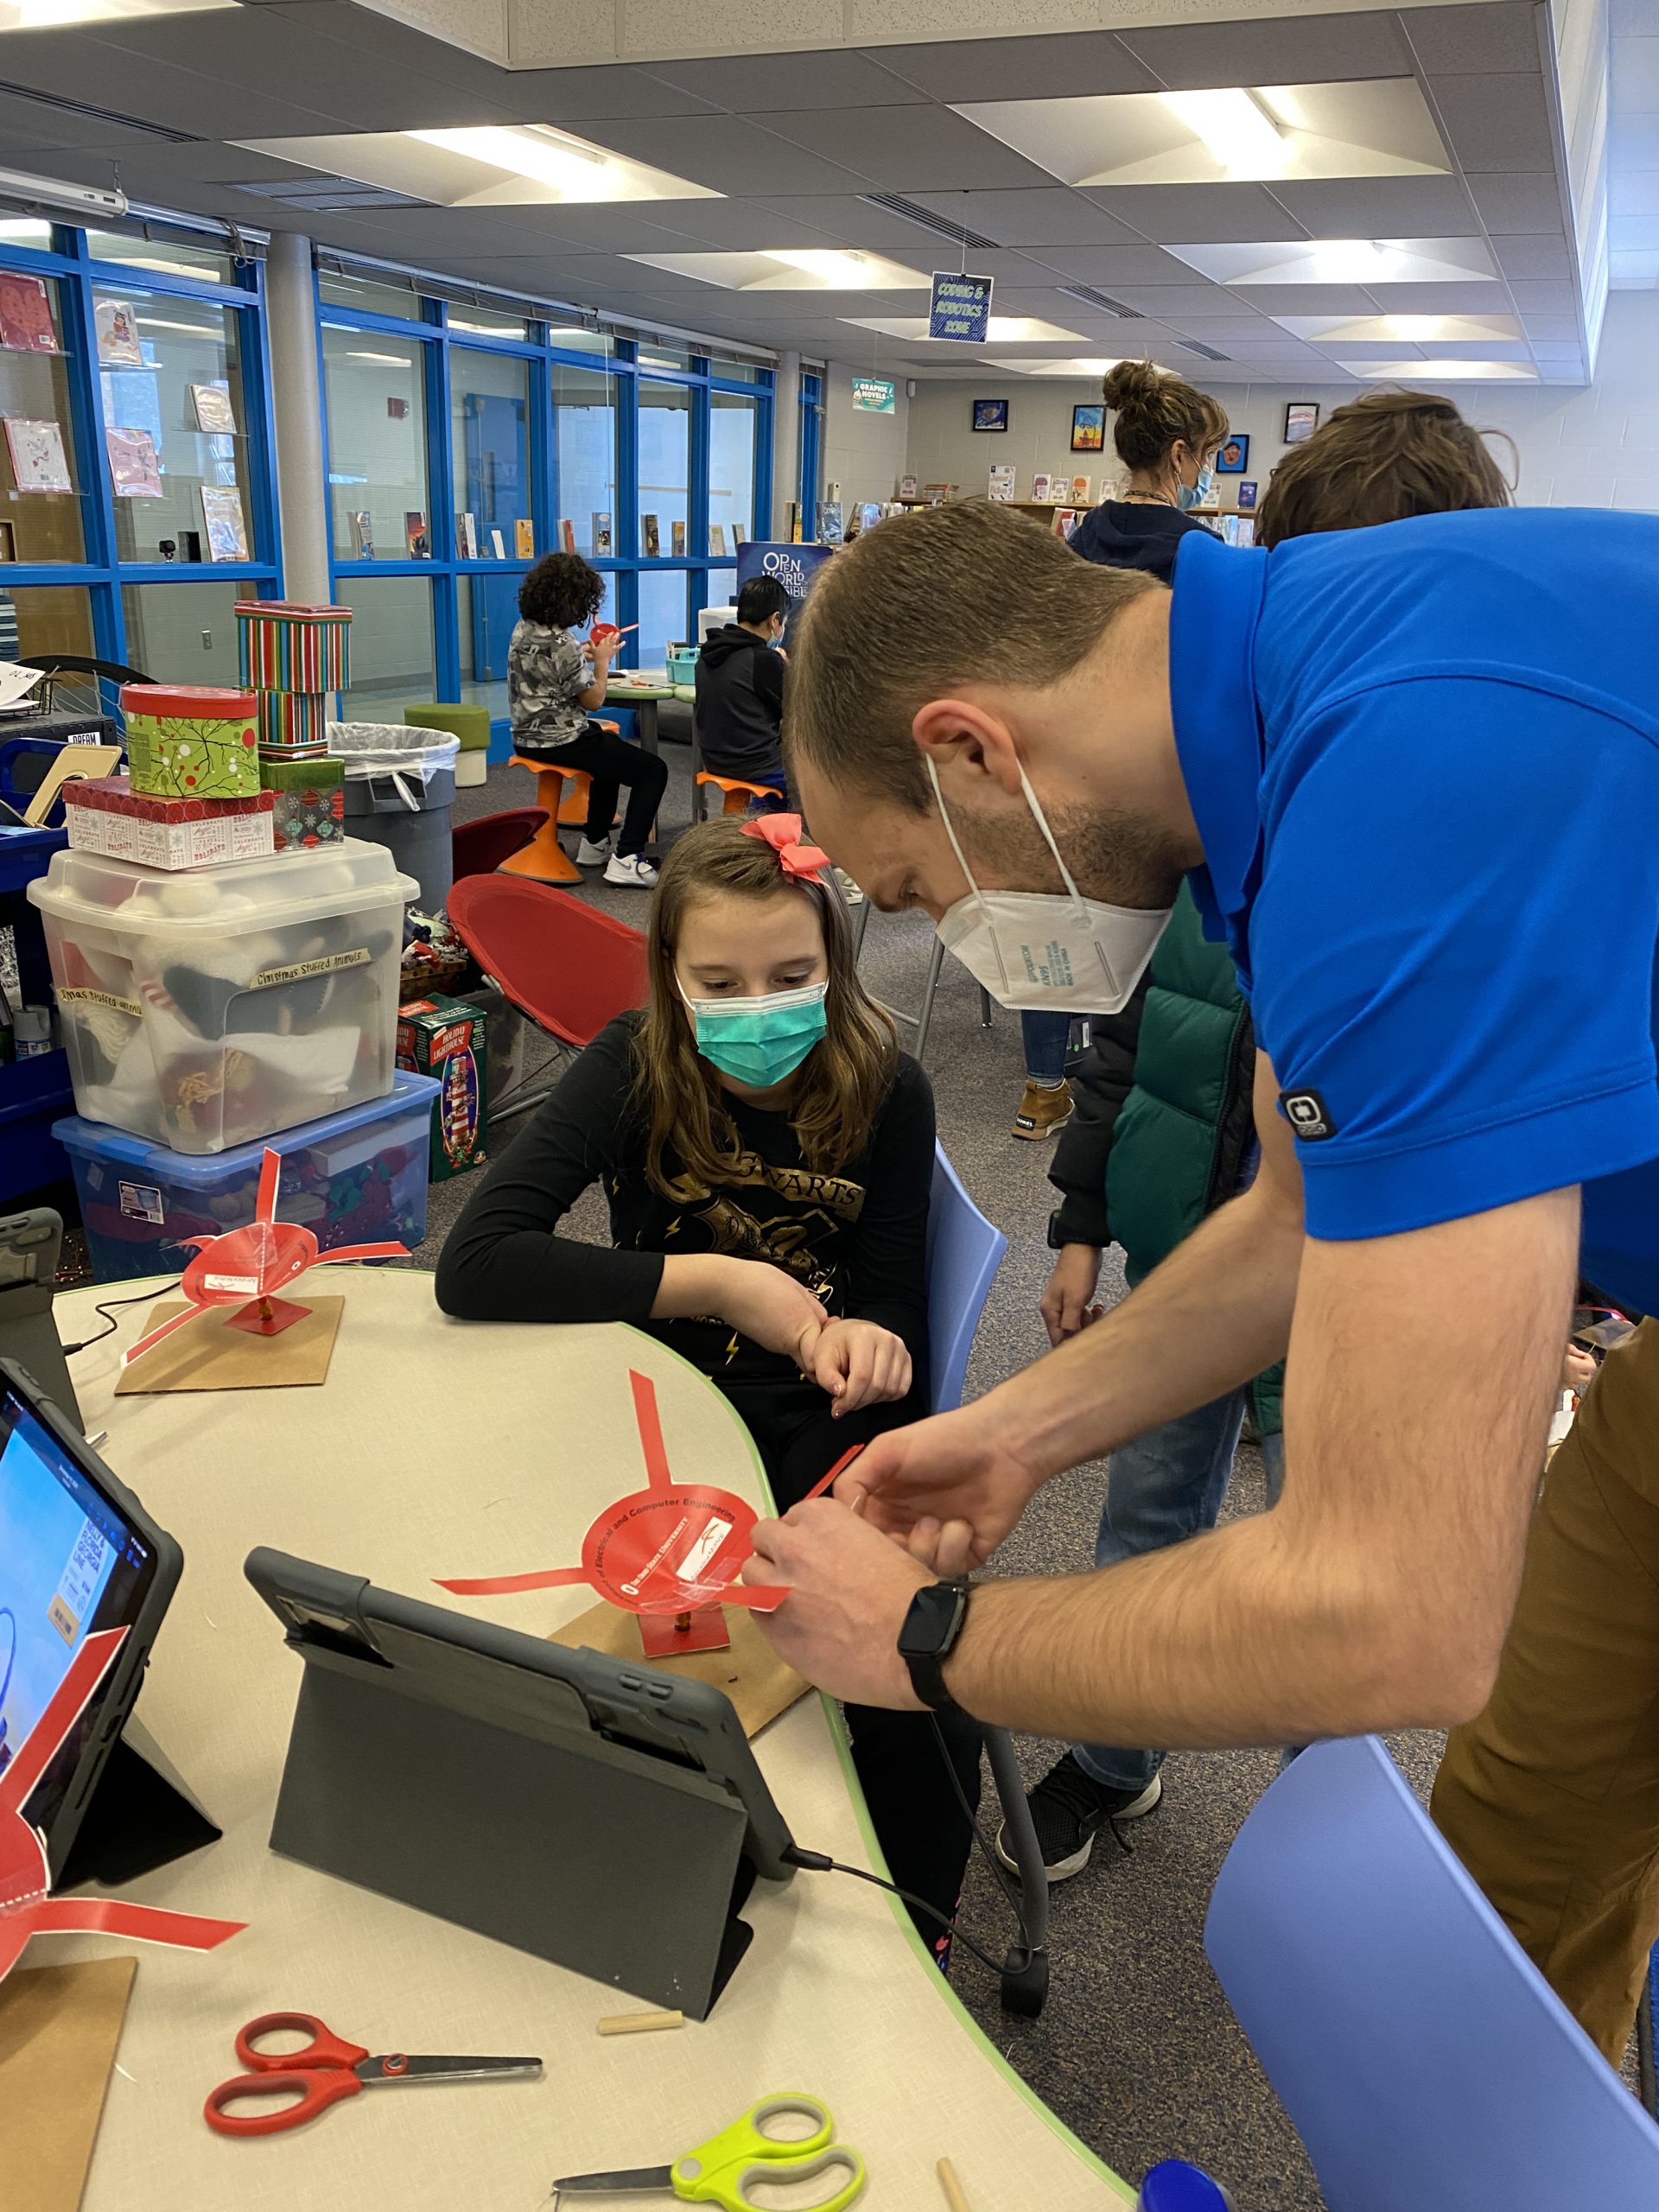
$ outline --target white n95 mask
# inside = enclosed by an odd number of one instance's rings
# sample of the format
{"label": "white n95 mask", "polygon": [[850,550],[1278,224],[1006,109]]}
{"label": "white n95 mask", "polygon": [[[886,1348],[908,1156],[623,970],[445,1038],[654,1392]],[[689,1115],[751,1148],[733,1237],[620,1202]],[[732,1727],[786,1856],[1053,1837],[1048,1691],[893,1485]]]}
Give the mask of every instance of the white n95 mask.
{"label": "white n95 mask", "polygon": [[1026,802],[1052,854],[1065,887],[1065,895],[979,889],[950,822],[931,756],[926,764],[951,847],[972,889],[946,911],[937,926],[941,943],[1001,1004],[1013,1009],[1058,1011],[1078,1015],[1117,1013],[1132,995],[1173,910],[1124,909],[1086,899],[1077,890],[1022,767],[1019,773]]}

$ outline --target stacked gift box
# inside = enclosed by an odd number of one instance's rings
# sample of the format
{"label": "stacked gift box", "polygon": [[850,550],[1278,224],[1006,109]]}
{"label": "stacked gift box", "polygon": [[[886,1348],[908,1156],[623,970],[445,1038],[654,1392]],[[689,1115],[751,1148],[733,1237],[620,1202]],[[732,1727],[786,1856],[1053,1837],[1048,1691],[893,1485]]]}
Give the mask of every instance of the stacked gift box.
{"label": "stacked gift box", "polygon": [[258,767],[261,784],[273,797],[272,838],[277,849],[296,851],[339,842],[344,836],[344,767],[327,749],[327,699],[349,684],[349,608],[282,601],[252,601],[236,604],[240,674],[257,696]]}

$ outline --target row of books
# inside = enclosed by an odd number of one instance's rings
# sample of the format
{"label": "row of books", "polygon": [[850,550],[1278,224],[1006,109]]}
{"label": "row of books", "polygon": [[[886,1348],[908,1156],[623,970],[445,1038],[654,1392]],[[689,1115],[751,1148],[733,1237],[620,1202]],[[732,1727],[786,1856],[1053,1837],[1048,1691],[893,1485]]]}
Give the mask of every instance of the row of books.
{"label": "row of books", "polygon": [[[493,524],[480,532],[475,514],[462,511],[455,515],[455,550],[460,559],[508,558],[506,531]],[[608,558],[613,550],[613,517],[607,511],[592,512],[589,545],[580,547],[574,519],[563,517],[556,525],[559,549]],[[432,552],[427,516],[421,511],[405,511],[404,533],[407,558],[428,558]],[[708,529],[708,554],[727,559],[746,541],[746,526],[740,522],[728,525],[711,522]],[[376,557],[372,512],[361,510],[348,512],[353,559],[366,560]],[[512,524],[513,559],[531,560],[536,555],[534,524],[523,517]],[[641,516],[641,545],[645,558],[661,557],[659,519],[653,513]],[[684,558],[687,551],[687,524],[677,518],[670,524],[671,557]]]}
{"label": "row of books", "polygon": [[[1093,503],[1093,480],[1086,474],[1034,474],[1030,498],[1032,503],[1086,507]],[[992,466],[989,472],[988,497],[995,501],[1011,503],[1017,499],[1016,470],[1012,465]]]}

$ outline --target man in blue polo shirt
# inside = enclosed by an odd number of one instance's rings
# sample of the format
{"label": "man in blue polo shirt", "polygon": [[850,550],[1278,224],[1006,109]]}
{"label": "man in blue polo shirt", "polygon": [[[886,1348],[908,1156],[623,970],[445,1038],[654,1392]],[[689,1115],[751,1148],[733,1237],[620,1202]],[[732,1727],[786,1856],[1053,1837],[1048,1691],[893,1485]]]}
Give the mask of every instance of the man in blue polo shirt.
{"label": "man in blue polo shirt", "polygon": [[[1109,1010],[1135,988],[1183,872],[1249,993],[1258,1039],[1259,1174],[1101,1323],[972,1406],[880,1440],[827,1500],[759,1530],[754,1574],[793,1586],[768,1632],[808,1676],[841,1696],[896,1706],[956,1701],[982,1719],[1068,1739],[1211,1747],[1461,1722],[1447,1827],[1605,2049],[1628,2028],[1641,1961],[1659,1923],[1659,1334],[1651,1324],[1605,1367],[1590,1401],[1597,1447],[1557,1455],[1503,1683],[1488,1708],[1513,1609],[1579,1268],[1626,1306],[1659,1309],[1659,728],[1650,651],[1659,624],[1659,520],[1553,511],[1457,513],[1238,554],[1193,533],[1169,592],[1144,577],[1090,566],[1007,511],[973,502],[885,524],[833,563],[804,613],[786,699],[785,734],[813,833],[883,908],[925,908],[957,957],[1007,1004]],[[963,1586],[1048,1478],[1252,1377],[1288,1349],[1286,1488],[1276,1511],[1087,1576]],[[1619,1625],[1613,1639],[1594,1628],[1586,1585]]]}

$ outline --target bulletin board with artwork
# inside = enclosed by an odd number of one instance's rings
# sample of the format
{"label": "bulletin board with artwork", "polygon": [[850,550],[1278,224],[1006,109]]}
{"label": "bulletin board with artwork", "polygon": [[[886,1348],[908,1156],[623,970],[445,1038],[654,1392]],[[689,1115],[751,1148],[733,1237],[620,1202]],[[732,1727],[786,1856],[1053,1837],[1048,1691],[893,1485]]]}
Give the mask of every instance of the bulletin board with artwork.
{"label": "bulletin board with artwork", "polygon": [[86,558],[80,499],[82,486],[72,430],[68,365],[57,340],[60,321],[57,282],[17,271],[0,270],[0,513],[10,524],[15,560],[22,563],[77,561]]}

